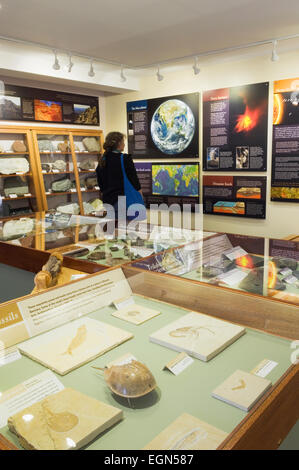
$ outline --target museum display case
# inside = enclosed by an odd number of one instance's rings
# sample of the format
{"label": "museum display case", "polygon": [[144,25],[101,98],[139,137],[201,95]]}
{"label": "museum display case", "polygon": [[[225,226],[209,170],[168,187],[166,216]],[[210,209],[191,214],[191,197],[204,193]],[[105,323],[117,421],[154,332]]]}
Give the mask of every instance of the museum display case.
{"label": "museum display case", "polygon": [[36,157],[39,173],[43,204],[44,211],[51,210],[67,214],[82,215],[91,215],[102,210],[102,203],[99,197],[99,189],[97,185],[95,170],[99,156],[102,150],[102,131],[86,131],[82,132],[65,128],[60,130],[56,129],[36,130],[32,131]]}
{"label": "museum display case", "polygon": [[[0,305],[1,330],[0,405],[2,410],[0,424],[0,448],[8,450],[13,448],[42,449],[164,449],[183,450],[216,449],[276,449],[298,418],[299,365],[294,363],[298,352],[294,350],[292,340],[298,333],[298,307],[266,297],[249,295],[239,290],[230,290],[205,283],[195,283],[191,280],[139,269],[126,265],[90,275],[61,287],[55,287],[46,292],[28,296]],[[81,405],[86,402],[87,417]]]}
{"label": "museum display case", "polygon": [[263,296],[299,305],[299,241],[287,240],[279,240],[233,234],[215,233],[199,241],[192,242],[182,247],[178,247],[133,263],[132,266],[137,269],[152,271],[165,275],[167,279],[171,276],[181,277],[192,281],[195,286],[204,283],[233,291],[240,291],[257,296]]}
{"label": "museum display case", "polygon": [[34,212],[42,210],[42,206],[38,179],[33,147],[31,137],[29,130],[8,127],[0,129],[0,221],[6,220],[7,221],[22,217],[30,217]]}

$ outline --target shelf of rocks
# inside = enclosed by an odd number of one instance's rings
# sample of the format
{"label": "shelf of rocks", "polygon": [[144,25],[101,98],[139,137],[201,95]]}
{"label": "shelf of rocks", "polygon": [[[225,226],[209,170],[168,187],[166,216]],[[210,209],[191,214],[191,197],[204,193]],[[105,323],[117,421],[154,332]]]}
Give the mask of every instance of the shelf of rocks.
{"label": "shelf of rocks", "polygon": [[51,192],[49,191],[45,192],[46,196],[57,196],[66,195],[77,194],[77,190],[76,189],[72,189],[74,190],[63,192]]}
{"label": "shelf of rocks", "polygon": [[14,157],[12,156],[19,155],[29,155],[29,152],[18,152],[8,151],[6,152],[0,152],[0,157],[2,156],[6,156],[6,157],[10,156]]}
{"label": "shelf of rocks", "polygon": [[68,174],[72,174],[75,172],[73,171],[57,171],[59,170],[55,171],[55,170],[51,172],[47,172],[44,170],[42,170],[42,174],[45,175],[59,175]]}
{"label": "shelf of rocks", "polygon": [[25,199],[35,198],[35,195],[31,194],[32,193],[28,193],[21,196],[19,196],[15,194],[11,194],[7,197],[3,196],[1,196],[1,200],[4,201],[18,200]]}
{"label": "shelf of rocks", "polygon": [[11,216],[5,216],[1,217],[0,215],[0,220],[6,221],[9,220],[17,220],[21,218],[27,218],[27,217],[31,218],[35,218],[35,213],[31,212],[33,213],[23,213],[25,214],[20,213],[19,215]]}
{"label": "shelf of rocks", "polygon": [[0,178],[6,178],[18,176],[28,177],[32,176],[32,173],[28,173],[16,172],[18,173],[10,174],[0,174]]}

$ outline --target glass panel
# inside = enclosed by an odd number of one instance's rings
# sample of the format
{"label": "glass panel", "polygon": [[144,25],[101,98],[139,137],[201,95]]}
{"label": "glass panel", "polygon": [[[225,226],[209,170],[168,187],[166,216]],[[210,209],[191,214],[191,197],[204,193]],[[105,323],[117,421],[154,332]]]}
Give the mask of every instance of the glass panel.
{"label": "glass panel", "polygon": [[32,170],[29,155],[27,138],[26,134],[20,133],[0,133],[0,218],[17,218],[21,216],[27,216],[38,210]]}
{"label": "glass panel", "polygon": [[99,187],[98,188],[97,176],[95,171],[98,164],[100,153],[101,155],[101,144],[99,136],[74,135],[74,140],[75,152],[80,181],[81,192],[82,196],[84,213],[86,215],[92,215],[97,212],[98,213],[102,208],[102,204],[100,200]]}
{"label": "glass panel", "polygon": [[77,192],[72,155],[68,135],[47,135],[38,135],[38,144],[45,190],[47,200],[48,210],[74,214],[79,214],[80,210]]}

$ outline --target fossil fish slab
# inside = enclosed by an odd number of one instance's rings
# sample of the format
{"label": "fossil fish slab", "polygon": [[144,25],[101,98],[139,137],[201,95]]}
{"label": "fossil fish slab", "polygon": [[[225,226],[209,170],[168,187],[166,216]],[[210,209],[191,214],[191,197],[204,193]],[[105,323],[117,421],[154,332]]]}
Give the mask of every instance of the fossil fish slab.
{"label": "fossil fish slab", "polygon": [[148,444],[143,448],[146,450],[215,450],[228,435],[227,433],[191,415],[185,413],[180,416],[165,429]]}
{"label": "fossil fish slab", "polygon": [[121,420],[123,416],[122,410],[101,402],[70,388],[67,388],[57,393],[49,396],[37,403],[25,409],[9,418],[8,423],[9,429],[12,433],[16,434],[22,447],[29,450],[76,450],[86,445],[100,434]]}
{"label": "fossil fish slab", "polygon": [[21,353],[49,368],[62,376],[110,350],[133,337],[131,333],[112,326],[108,324],[87,317],[74,321],[31,339],[18,346]]}

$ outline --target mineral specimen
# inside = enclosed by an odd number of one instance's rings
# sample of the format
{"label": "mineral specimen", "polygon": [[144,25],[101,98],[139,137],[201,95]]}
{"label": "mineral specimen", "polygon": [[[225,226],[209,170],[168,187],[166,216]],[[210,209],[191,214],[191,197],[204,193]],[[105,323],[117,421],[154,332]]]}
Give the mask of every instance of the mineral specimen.
{"label": "mineral specimen", "polygon": [[45,139],[43,140],[39,140],[38,143],[39,148],[40,152],[52,152],[54,151],[54,147],[52,143],[49,139]]}
{"label": "mineral specimen", "polygon": [[65,143],[60,143],[57,145],[57,149],[61,152],[64,153],[68,152],[69,148],[69,147],[68,143],[64,142]]}
{"label": "mineral specimen", "polygon": [[29,164],[27,159],[25,158],[7,158],[4,157],[0,158],[0,174],[5,174],[7,175],[14,174],[18,172],[23,173],[27,173],[29,170]]}
{"label": "mineral specimen", "polygon": [[21,177],[15,176],[17,177],[6,178],[4,182],[4,193],[7,198],[11,194],[15,194],[18,196],[22,196],[25,194],[29,193],[29,188],[27,183],[25,179],[25,182]]}
{"label": "mineral specimen", "polygon": [[53,163],[53,169],[61,171],[61,172],[66,170],[66,162],[63,160],[59,160],[61,159],[57,160]]}
{"label": "mineral specimen", "polygon": [[85,180],[85,182],[87,189],[93,189],[97,184],[97,178],[95,177],[87,177]]}
{"label": "mineral specimen", "polygon": [[94,137],[88,137],[84,138],[82,142],[83,142],[85,148],[90,152],[100,152],[100,145],[98,140]]}
{"label": "mineral specimen", "polygon": [[71,203],[73,204],[62,205],[57,207],[56,210],[56,211],[67,214],[79,215],[80,211],[79,205],[76,203]]}
{"label": "mineral specimen", "polygon": [[62,179],[60,180],[55,181],[51,184],[51,188],[53,192],[66,192],[70,190],[72,186],[72,184],[70,180],[68,179]]}
{"label": "mineral specimen", "polygon": [[27,150],[26,146],[25,146],[24,142],[20,141],[14,141],[12,145],[12,150],[17,153],[19,153],[26,152]]}
{"label": "mineral specimen", "polygon": [[95,168],[95,161],[91,159],[86,159],[79,163],[79,168],[82,170],[94,170]]}

